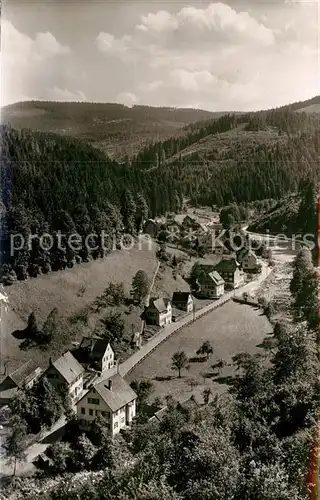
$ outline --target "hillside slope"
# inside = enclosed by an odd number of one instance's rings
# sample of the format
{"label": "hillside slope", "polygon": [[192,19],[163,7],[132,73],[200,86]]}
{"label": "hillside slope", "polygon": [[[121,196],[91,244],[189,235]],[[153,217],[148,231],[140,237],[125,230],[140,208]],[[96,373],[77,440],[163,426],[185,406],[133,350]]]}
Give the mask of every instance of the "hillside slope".
{"label": "hillside slope", "polygon": [[266,213],[258,217],[249,226],[247,230],[258,233],[285,234],[288,236],[299,235],[299,238],[306,237],[307,242],[312,241],[316,231],[316,194],[315,183],[305,180],[300,182],[298,192],[288,195],[282,199],[271,209]]}
{"label": "hillside slope", "polygon": [[141,106],[134,106],[130,108],[121,104],[103,103],[87,103],[31,101],[18,103],[4,107],[1,111],[1,120],[3,124],[9,124],[13,127],[19,129],[27,128],[37,131],[54,133],[87,140],[107,153],[110,157],[122,158],[126,153],[130,155],[137,152],[147,141],[161,140],[161,138],[182,133],[182,128],[189,123],[208,119],[217,118],[224,114],[194,109],[182,109]]}

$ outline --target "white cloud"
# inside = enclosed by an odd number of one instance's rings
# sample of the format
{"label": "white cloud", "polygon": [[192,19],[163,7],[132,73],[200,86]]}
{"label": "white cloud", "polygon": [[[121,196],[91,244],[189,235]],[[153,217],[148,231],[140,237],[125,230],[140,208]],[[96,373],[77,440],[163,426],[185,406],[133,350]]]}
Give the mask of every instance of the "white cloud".
{"label": "white cloud", "polygon": [[116,95],[116,102],[118,102],[125,105],[129,107],[131,107],[139,102],[140,99],[134,94],[130,92],[122,92]]}
{"label": "white cloud", "polygon": [[[267,4],[264,12],[240,12],[226,4],[219,2],[203,7],[184,7],[172,14],[164,10],[144,15],[130,34],[117,38],[112,35],[100,33],[98,44],[104,39],[105,53],[118,54],[118,59],[127,72],[126,88],[143,104],[170,106],[200,105],[205,108],[215,110],[232,110],[260,109],[308,98],[319,93],[318,77],[317,42],[318,30],[316,17],[311,15],[313,11],[309,4]],[[135,61],[135,72],[131,62]]]}
{"label": "white cloud", "polygon": [[52,100],[68,102],[66,101],[79,101],[77,102],[83,101],[87,101],[87,99],[84,93],[80,90],[78,90],[74,92],[67,89],[62,89],[55,86],[53,88],[49,88],[48,90],[49,94],[50,95]]}
{"label": "white cloud", "polygon": [[50,77],[52,85],[52,78],[61,74],[61,62],[60,58],[68,56],[71,52],[70,47],[62,44],[49,32],[44,33],[40,32],[31,37],[18,31],[12,23],[7,20],[3,20],[1,27],[2,32],[1,61],[1,101],[2,105],[29,99],[29,96],[35,96],[32,98],[41,98],[52,99],[55,97],[45,93],[45,85],[38,93],[39,86],[44,81]]}
{"label": "white cloud", "polygon": [[131,36],[125,35],[118,39],[112,34],[100,32],[96,39],[96,43],[98,50],[105,53],[117,55],[126,52],[130,48]]}

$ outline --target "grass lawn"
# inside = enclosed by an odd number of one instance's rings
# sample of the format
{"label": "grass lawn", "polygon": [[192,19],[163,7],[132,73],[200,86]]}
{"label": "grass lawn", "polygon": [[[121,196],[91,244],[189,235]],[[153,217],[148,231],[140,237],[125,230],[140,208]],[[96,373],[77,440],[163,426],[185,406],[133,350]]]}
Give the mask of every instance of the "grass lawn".
{"label": "grass lawn", "polygon": [[[201,401],[204,388],[211,387],[213,394],[225,390],[226,385],[217,380],[220,376],[212,367],[220,358],[230,364],[232,356],[242,351],[255,352],[259,350],[258,346],[268,334],[272,332],[272,328],[266,317],[262,315],[260,311],[248,306],[231,302],[225,305],[200,319],[193,325],[186,327],[174,334],[162,344],[128,375],[127,379],[131,381],[135,379],[148,378],[152,380],[155,389],[152,398],[163,397],[170,394],[175,398],[182,401],[191,396],[192,392]],[[182,379],[178,378],[177,372],[171,369],[171,357],[175,351],[184,350],[188,358],[194,358],[199,347],[206,340],[210,341],[213,347],[213,354],[208,361],[200,362],[191,362],[188,370],[182,370]],[[226,366],[221,373],[222,378],[232,374],[232,367]]]}
{"label": "grass lawn", "polygon": [[[101,295],[110,282],[123,282],[128,295],[130,291],[132,279],[134,275],[139,269],[143,269],[151,279],[157,266],[156,253],[157,246],[154,242],[150,250],[147,243],[143,243],[140,250],[138,246],[129,251],[116,251],[104,259],[78,265],[71,269],[55,272],[22,282],[18,282],[5,289],[9,300],[9,312],[3,315],[1,327],[1,369],[4,362],[9,361],[7,368],[9,372],[27,360],[33,357],[40,365],[45,365],[49,356],[57,356],[60,352],[51,352],[50,348],[44,352],[34,348],[24,352],[18,347],[22,341],[11,334],[15,331],[25,328],[28,315],[34,310],[40,326],[53,308],[58,308],[59,314],[62,318],[70,317],[81,311]],[[95,318],[90,318],[89,325],[78,323],[74,326],[74,336],[72,340],[79,339],[84,334],[90,333],[90,328],[94,327]],[[131,325],[140,324],[138,307],[130,315],[121,308],[127,327],[131,332]]]}

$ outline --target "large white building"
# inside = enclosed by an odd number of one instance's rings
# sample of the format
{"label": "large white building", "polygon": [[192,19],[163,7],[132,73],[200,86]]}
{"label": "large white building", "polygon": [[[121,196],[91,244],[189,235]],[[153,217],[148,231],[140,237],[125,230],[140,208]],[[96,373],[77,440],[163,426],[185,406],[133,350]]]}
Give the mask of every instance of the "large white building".
{"label": "large white building", "polygon": [[43,374],[52,385],[59,391],[66,391],[69,395],[72,402],[75,402],[81,394],[83,390],[83,379],[84,369],[80,363],[75,358],[70,351],[67,351],[55,361],[49,360],[49,366]]}
{"label": "large white building", "polygon": [[89,388],[88,390],[77,403],[77,415],[79,420],[80,426],[83,430],[89,430],[96,417],[101,414],[108,422],[107,427],[112,437],[121,431],[120,430],[131,424],[136,414],[136,403],[137,395],[125,380],[119,374],[115,374],[109,378],[101,381]]}

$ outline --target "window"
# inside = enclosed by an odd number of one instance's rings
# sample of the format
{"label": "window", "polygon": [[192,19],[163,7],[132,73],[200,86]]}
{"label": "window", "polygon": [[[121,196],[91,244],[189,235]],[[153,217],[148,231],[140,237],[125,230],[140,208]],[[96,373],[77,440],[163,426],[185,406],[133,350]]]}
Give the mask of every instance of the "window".
{"label": "window", "polygon": [[101,414],[104,418],[106,416],[106,412],[105,411],[101,411]]}
{"label": "window", "polygon": [[121,419],[121,423],[124,423],[125,419],[123,416]]}
{"label": "window", "polygon": [[118,422],[116,422],[115,421],[114,426],[115,429],[118,428]]}
{"label": "window", "polygon": [[88,403],[91,404],[99,405],[99,399],[97,398],[88,398]]}
{"label": "window", "polygon": [[92,416],[93,416],[93,409],[89,409],[89,415]]}
{"label": "window", "polygon": [[81,414],[85,415],[85,408],[83,407],[81,407]]}
{"label": "window", "polygon": [[95,415],[98,416],[99,412],[99,410],[95,410]]}

